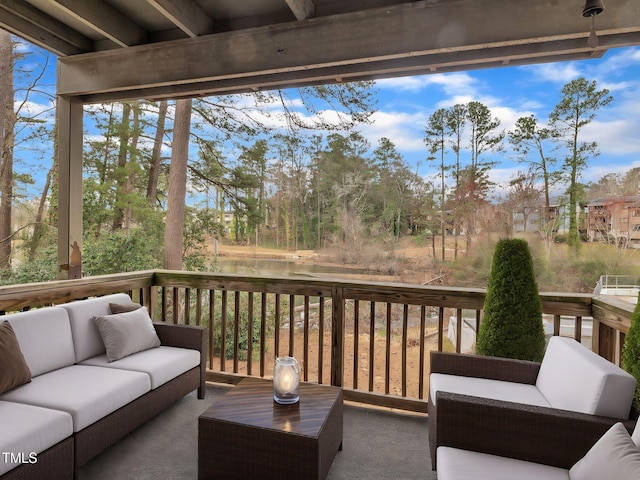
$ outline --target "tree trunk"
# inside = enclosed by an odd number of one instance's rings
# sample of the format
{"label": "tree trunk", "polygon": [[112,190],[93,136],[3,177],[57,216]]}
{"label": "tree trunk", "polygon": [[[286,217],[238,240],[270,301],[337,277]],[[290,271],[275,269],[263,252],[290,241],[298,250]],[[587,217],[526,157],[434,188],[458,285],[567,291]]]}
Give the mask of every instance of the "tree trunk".
{"label": "tree trunk", "polygon": [[138,144],[140,133],[140,109],[137,101],[133,106],[133,127],[131,131],[131,144],[129,156],[128,168],[125,167],[126,172],[125,191],[125,205],[123,209],[124,213],[123,226],[124,230],[128,232],[131,225],[133,215],[132,202],[131,198],[133,194],[135,181],[135,175],[137,171],[136,164],[137,160]]}
{"label": "tree trunk", "polygon": [[112,224],[112,230],[118,230],[122,229],[124,222],[124,207],[123,193],[126,189],[125,185],[127,180],[126,169],[128,145],[129,145],[130,131],[129,119],[131,111],[131,105],[126,102],[123,105],[122,119],[120,133],[120,142],[118,158],[118,163],[115,175],[116,181],[116,194],[113,223]]}
{"label": "tree trunk", "polygon": [[[37,252],[42,234],[44,218],[44,214],[52,178],[54,171],[54,165],[47,173],[46,180],[40,200],[36,216],[32,239],[30,245],[28,256],[29,260],[33,261]],[[56,153],[54,153],[54,158],[56,158]]]}
{"label": "tree trunk", "polygon": [[153,207],[156,201],[159,175],[160,169],[162,145],[165,129],[165,123],[168,104],[167,100],[162,100],[159,105],[159,110],[153,149],[147,189],[147,198],[151,206]]}
{"label": "tree trunk", "polygon": [[190,133],[190,122],[192,107],[191,99],[176,101],[176,111],[175,115],[169,179],[168,203],[165,226],[164,255],[164,269],[182,270],[182,254],[184,225],[188,154]]}
{"label": "tree trunk", "polygon": [[12,248],[11,241],[12,227],[11,223],[13,192],[13,163],[14,129],[16,118],[14,110],[13,61],[11,36],[8,32],[0,31],[0,277],[10,273]]}

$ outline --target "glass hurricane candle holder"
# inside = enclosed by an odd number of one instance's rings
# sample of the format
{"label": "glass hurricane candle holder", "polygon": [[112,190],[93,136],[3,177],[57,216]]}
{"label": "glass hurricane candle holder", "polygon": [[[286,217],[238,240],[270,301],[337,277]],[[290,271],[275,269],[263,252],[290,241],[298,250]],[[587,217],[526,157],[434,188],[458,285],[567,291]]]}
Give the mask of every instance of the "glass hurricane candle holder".
{"label": "glass hurricane candle holder", "polygon": [[296,404],[299,400],[300,371],[298,363],[294,357],[278,357],[275,364],[273,380],[274,386],[274,401],[279,404]]}

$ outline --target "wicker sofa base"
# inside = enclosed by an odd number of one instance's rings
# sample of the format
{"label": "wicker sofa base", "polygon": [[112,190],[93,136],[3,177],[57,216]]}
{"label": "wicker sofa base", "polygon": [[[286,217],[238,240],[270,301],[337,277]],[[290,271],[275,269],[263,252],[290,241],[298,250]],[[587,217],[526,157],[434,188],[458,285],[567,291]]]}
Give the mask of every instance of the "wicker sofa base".
{"label": "wicker sofa base", "polygon": [[192,391],[200,387],[200,368],[196,367],[142,396],[84,429],[74,434],[75,444],[74,464],[76,470],[94,457],[126,435],[140,426]]}
{"label": "wicker sofa base", "polygon": [[74,467],[73,460],[74,456],[73,445],[73,437],[69,437],[39,454],[36,463],[22,465],[11,470],[0,477],[3,480],[39,480],[43,479],[62,480],[73,478],[74,472]]}

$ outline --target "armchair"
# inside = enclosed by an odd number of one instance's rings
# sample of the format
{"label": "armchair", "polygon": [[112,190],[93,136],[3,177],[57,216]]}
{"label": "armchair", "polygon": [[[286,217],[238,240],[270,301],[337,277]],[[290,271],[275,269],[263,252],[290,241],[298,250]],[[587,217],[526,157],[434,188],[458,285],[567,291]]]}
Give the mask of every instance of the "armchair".
{"label": "armchair", "polygon": [[[479,407],[478,415],[471,417],[471,425],[466,425],[463,434],[454,428],[443,431],[443,441],[445,445],[437,448],[438,461],[437,474],[439,480],[514,480],[540,478],[547,480],[585,480],[609,478],[624,479],[640,479],[640,421],[636,426],[630,438],[628,426],[619,423],[609,426],[603,421],[584,418],[582,414],[563,416],[552,409],[536,412],[541,407],[532,407],[532,414],[538,413],[542,424],[532,424],[530,429],[514,429],[509,426],[509,416],[496,424],[494,415],[499,414],[504,407],[494,400],[488,400]],[[442,392],[438,397],[449,414],[464,414],[464,410],[474,405],[460,395]],[[447,415],[445,423],[454,418]],[[458,405],[447,405],[451,401]]]}
{"label": "armchair", "polygon": [[[484,436],[484,442],[495,447],[497,453],[507,437],[507,433],[531,430],[541,444],[553,443],[554,433],[565,421],[570,422],[562,427],[574,433],[576,439],[571,444],[577,449],[568,457],[576,462],[595,441],[601,435],[615,422],[622,422],[629,431],[636,425],[630,409],[636,382],[631,375],[584,347],[573,339],[552,336],[541,363],[483,356],[431,352],[431,369],[428,407],[430,451],[434,470],[437,462],[436,449],[441,445],[457,447],[451,440],[475,434]],[[478,417],[487,417],[491,419],[493,430],[473,432],[484,425],[477,424]],[[536,446],[527,443],[526,447],[535,453]],[[530,461],[541,460],[532,456]]]}

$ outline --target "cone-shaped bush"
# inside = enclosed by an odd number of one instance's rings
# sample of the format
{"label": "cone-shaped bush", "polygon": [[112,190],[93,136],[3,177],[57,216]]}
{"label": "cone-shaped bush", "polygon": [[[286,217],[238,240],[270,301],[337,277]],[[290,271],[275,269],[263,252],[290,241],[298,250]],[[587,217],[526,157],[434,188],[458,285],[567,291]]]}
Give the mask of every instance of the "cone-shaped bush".
{"label": "cone-shaped bush", "polygon": [[637,383],[634,401],[635,405],[640,408],[640,294],[632,316],[630,329],[625,339],[621,361],[622,367],[637,379]]}
{"label": "cone-shaped bush", "polygon": [[497,243],[494,253],[484,306],[484,315],[478,335],[476,349],[479,354],[483,355],[528,360],[541,361],[544,353],[545,341],[542,319],[542,307],[534,272],[531,254],[527,241],[520,239],[502,239]]}

